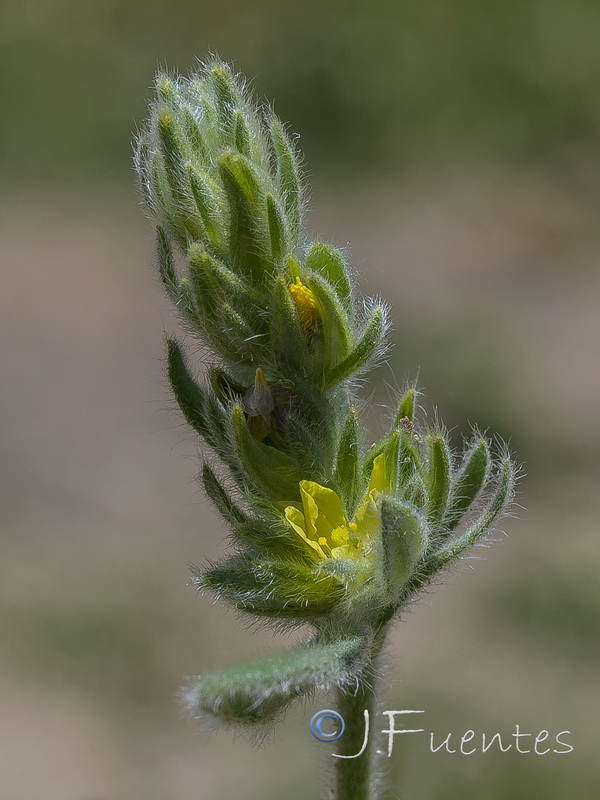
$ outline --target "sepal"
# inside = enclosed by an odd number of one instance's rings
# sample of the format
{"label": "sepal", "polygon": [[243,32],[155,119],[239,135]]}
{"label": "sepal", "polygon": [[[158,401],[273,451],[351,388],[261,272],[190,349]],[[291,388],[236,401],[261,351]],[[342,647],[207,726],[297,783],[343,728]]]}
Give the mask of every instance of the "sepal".
{"label": "sepal", "polygon": [[174,205],[174,209],[177,220],[177,227],[184,230],[191,240],[202,238],[203,227],[194,204],[186,168],[186,149],[185,138],[174,111],[166,107],[159,110],[157,114],[157,132],[164,173]]}
{"label": "sepal", "polygon": [[427,518],[413,505],[384,495],[381,500],[381,532],[383,563],[383,569],[391,603],[397,597],[400,591],[412,574],[417,564],[427,548],[429,537]]}

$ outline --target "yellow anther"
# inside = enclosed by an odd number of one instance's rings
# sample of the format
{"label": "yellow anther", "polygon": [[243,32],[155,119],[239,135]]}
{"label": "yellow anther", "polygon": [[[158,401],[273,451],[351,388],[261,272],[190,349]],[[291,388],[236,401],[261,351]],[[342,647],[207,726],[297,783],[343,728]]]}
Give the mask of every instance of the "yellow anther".
{"label": "yellow anther", "polygon": [[357,531],[358,525],[357,527],[357,523],[353,522],[349,522],[348,526],[353,532]]}
{"label": "yellow anther", "polygon": [[319,537],[318,540],[318,544],[321,546],[323,546],[327,545],[327,539],[324,537]]}

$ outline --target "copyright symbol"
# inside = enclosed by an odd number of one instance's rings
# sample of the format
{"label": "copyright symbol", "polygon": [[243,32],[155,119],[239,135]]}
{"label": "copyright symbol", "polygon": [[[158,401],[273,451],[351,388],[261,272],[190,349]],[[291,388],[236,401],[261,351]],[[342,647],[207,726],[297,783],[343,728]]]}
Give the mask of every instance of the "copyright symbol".
{"label": "copyright symbol", "polygon": [[[345,730],[345,722],[342,716],[336,711],[327,709],[319,711],[311,718],[309,727],[314,738],[322,742],[331,742],[335,741],[341,737]],[[340,730],[335,730],[331,733],[327,733],[322,729],[322,725],[325,720],[331,720]]]}

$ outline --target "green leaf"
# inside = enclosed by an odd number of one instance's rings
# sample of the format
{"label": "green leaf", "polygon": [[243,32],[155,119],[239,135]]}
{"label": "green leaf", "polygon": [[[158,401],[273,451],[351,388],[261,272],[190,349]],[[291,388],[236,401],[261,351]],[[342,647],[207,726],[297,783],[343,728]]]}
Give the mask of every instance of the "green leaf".
{"label": "green leaf", "polygon": [[149,184],[151,188],[152,202],[157,218],[164,221],[167,232],[172,236],[182,253],[187,251],[189,235],[178,212],[177,206],[172,196],[165,174],[165,168],[159,155],[155,153],[149,165]]}
{"label": "green leaf", "polygon": [[158,98],[171,107],[176,105],[178,97],[177,87],[174,81],[165,73],[160,72],[156,75],[155,82],[156,92]]}
{"label": "green leaf", "polygon": [[206,411],[208,403],[207,391],[196,382],[189,371],[181,346],[175,340],[167,339],[168,373],[170,384],[179,406],[187,422],[210,444],[216,444],[217,441]]}
{"label": "green leaf", "polygon": [[224,358],[234,363],[239,362],[243,356],[252,362],[267,345],[264,336],[264,325],[265,317],[257,306],[259,295],[247,282],[228,269],[222,262],[215,258],[200,244],[193,244],[189,250],[190,274],[194,289],[195,302],[200,311],[206,333],[216,351]]}
{"label": "green leaf", "polygon": [[272,558],[279,558],[283,560],[292,560],[314,565],[314,553],[297,534],[283,517],[274,515],[271,508],[269,513],[262,516],[249,517],[245,523],[235,526],[232,531],[233,539],[246,551],[252,551],[263,556],[267,555]]}
{"label": "green leaf", "polygon": [[273,116],[270,121],[270,132],[277,165],[277,178],[292,238],[292,244],[297,243],[300,229],[301,217],[301,193],[296,154],[280,120]]}
{"label": "green leaf", "polygon": [[399,474],[399,466],[400,444],[402,436],[399,431],[394,431],[385,449],[385,480],[387,485],[391,487],[392,493],[395,493],[398,484]]}
{"label": "green leaf", "polygon": [[213,256],[200,244],[195,244],[190,247],[189,256],[192,280],[201,275],[206,276],[199,287],[199,292],[206,292],[209,286],[214,299],[213,304],[217,309],[222,307],[222,303],[226,302],[246,316],[253,316],[258,321],[256,304],[264,301],[248,282],[234,273],[221,261]]}
{"label": "green leaf", "polygon": [[212,83],[218,113],[223,132],[227,135],[230,143],[234,143],[236,113],[242,102],[242,98],[229,66],[222,62],[215,62],[210,68],[209,73]]}
{"label": "green leaf", "polygon": [[229,725],[255,725],[273,721],[297,699],[311,694],[316,691],[324,691],[353,684],[361,670],[365,647],[364,638],[354,636],[325,643],[317,641],[302,644],[260,660],[236,666],[198,678],[183,694],[184,704],[195,718],[214,720]]}
{"label": "green leaf", "polygon": [[268,222],[271,245],[272,260],[276,264],[280,263],[286,255],[289,247],[288,242],[288,236],[283,216],[272,194],[267,192],[266,197]]}
{"label": "green leaf", "polygon": [[418,393],[415,387],[410,387],[404,394],[400,402],[395,422],[396,427],[400,427],[404,421],[411,423],[414,421],[415,404]]}
{"label": "green leaf", "polygon": [[310,358],[307,347],[307,340],[300,326],[297,314],[285,278],[282,276],[277,279],[272,306],[271,339],[272,359],[284,375],[290,371],[299,372],[306,374]]}
{"label": "green leaf", "polygon": [[210,156],[208,149],[198,122],[192,110],[189,106],[184,106],[182,113],[182,124],[186,139],[192,154],[196,156],[201,162],[206,163]]}
{"label": "green leaf", "polygon": [[293,501],[299,498],[299,481],[306,477],[298,472],[295,462],[289,455],[273,447],[264,444],[253,438],[248,429],[244,413],[240,406],[236,405],[232,411],[231,421],[238,457],[243,466],[245,472],[264,496],[273,500],[288,500]]}
{"label": "green leaf", "polygon": [[449,531],[454,530],[483,487],[488,477],[490,465],[490,456],[488,443],[483,439],[479,439],[472,446],[465,455],[463,462],[451,486],[449,502],[444,521],[444,525]]}
{"label": "green leaf", "polygon": [[224,232],[221,212],[217,200],[217,192],[208,177],[188,162],[186,168],[192,195],[199,215],[201,219],[208,242],[219,251],[224,247]]}
{"label": "green leaf", "polygon": [[167,339],[168,375],[173,392],[180,408],[187,422],[215,451],[229,468],[239,485],[245,488],[245,482],[241,474],[237,460],[232,450],[229,429],[227,412],[213,393],[196,382],[189,370],[181,347],[177,341]]}
{"label": "green leaf", "polygon": [[353,517],[362,487],[360,476],[360,451],[358,411],[353,405],[347,414],[342,431],[336,461],[334,477],[345,503],[348,519]]}
{"label": "green leaf", "polygon": [[408,429],[403,427],[399,444],[398,463],[398,481],[399,485],[402,490],[402,495],[407,499],[407,495],[411,492],[415,478],[419,475],[422,468],[422,459],[419,447],[420,438],[418,434],[414,433],[411,425]]}
{"label": "green leaf", "polygon": [[231,256],[237,268],[249,277],[254,285],[258,287],[264,284],[273,271],[273,264],[270,258],[271,244],[268,226],[265,194],[253,165],[243,156],[233,151],[218,156],[217,162],[229,202],[230,220],[229,232]]}
{"label": "green leaf", "polygon": [[208,370],[208,379],[213,390],[223,404],[229,405],[236,396],[242,396],[245,391],[245,387],[240,384],[231,374],[220,368],[212,366]]}
{"label": "green leaf", "polygon": [[448,499],[450,485],[451,465],[451,459],[448,445],[444,437],[440,435],[430,436],[428,441],[429,453],[429,471],[427,488],[428,492],[429,504],[428,514],[433,523],[439,523],[445,511]]}
{"label": "green leaf", "polygon": [[273,558],[257,558],[244,553],[232,557],[221,564],[203,572],[196,572],[194,582],[199,588],[208,590],[243,611],[265,617],[305,620],[328,613],[340,602],[344,595],[344,588],[336,578],[329,576],[319,576],[309,564],[302,560],[277,560]]}
{"label": "green leaf", "polygon": [[237,109],[234,116],[234,141],[236,149],[243,155],[251,159],[250,135],[244,116],[241,110]]}
{"label": "green leaf", "polygon": [[204,336],[207,329],[207,315],[204,308],[198,308],[195,294],[189,278],[185,275],[180,282],[177,303],[177,309],[183,320],[197,335]]}
{"label": "green leaf", "polygon": [[151,174],[151,161],[152,163],[151,148],[148,139],[148,132],[145,131],[136,138],[134,153],[134,163],[138,179],[138,185],[141,190],[143,201],[155,217],[159,212],[153,192]]}
{"label": "green leaf", "polygon": [[183,137],[174,112],[166,108],[159,111],[157,119],[157,129],[166,178],[171,191],[176,208],[175,212],[180,222],[193,240],[202,237],[202,226],[193,206],[191,194],[188,188],[188,180],[185,165],[185,146]]}
{"label": "green leaf", "polygon": [[347,398],[326,398],[310,380],[297,379],[294,394],[297,400],[289,405],[284,419],[282,435],[286,443],[286,450],[294,460],[302,474],[310,475],[312,480],[322,483],[330,483],[336,457],[336,449],[340,415],[347,406]]}
{"label": "green leaf", "polygon": [[351,348],[351,333],[347,314],[327,282],[317,274],[313,274],[306,277],[305,282],[314,295],[322,322],[322,330],[318,335],[322,343],[322,351],[321,358],[315,358],[315,365],[314,374],[320,376],[321,372],[329,373],[334,366],[345,359]]}
{"label": "green leaf", "polygon": [[306,267],[313,272],[322,275],[334,288],[347,313],[352,311],[352,295],[351,284],[342,254],[334,248],[322,242],[314,242],[306,255]]}
{"label": "green leaf", "polygon": [[233,526],[242,524],[247,522],[248,516],[244,511],[239,508],[235,502],[230,496],[212,469],[206,462],[203,466],[201,476],[204,489],[207,495],[223,518],[227,523]]}
{"label": "green leaf", "polygon": [[164,230],[161,226],[157,226],[157,253],[159,274],[168,296],[175,302],[179,299],[179,282],[176,274],[172,250],[169,240]]}
{"label": "green leaf", "polygon": [[391,438],[391,435],[388,436],[373,444],[368,450],[364,460],[362,472],[364,478],[369,479],[373,468],[374,461],[385,449]]}
{"label": "green leaf", "polygon": [[428,571],[432,572],[441,569],[464,553],[469,548],[475,544],[487,533],[491,530],[496,520],[504,514],[513,499],[515,482],[515,467],[511,459],[506,456],[502,460],[495,490],[486,508],[462,535],[449,541],[437,551],[431,560]]}
{"label": "green leaf", "polygon": [[335,366],[325,378],[325,388],[330,388],[363,368],[380,343],[383,332],[384,315],[382,309],[376,308],[357,344],[347,357]]}

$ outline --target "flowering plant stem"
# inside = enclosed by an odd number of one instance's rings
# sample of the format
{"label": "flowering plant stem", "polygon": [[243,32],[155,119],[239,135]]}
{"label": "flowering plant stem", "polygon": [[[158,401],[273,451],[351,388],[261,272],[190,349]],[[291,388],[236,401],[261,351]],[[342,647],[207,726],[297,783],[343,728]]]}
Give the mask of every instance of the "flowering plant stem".
{"label": "flowering plant stem", "polygon": [[[436,575],[491,532],[512,501],[516,470],[505,446],[495,448],[475,429],[462,453],[455,453],[442,424],[429,425],[419,406],[417,387],[409,384],[398,397],[385,437],[366,448],[357,389],[359,380],[386,352],[387,308],[359,294],[343,252],[308,235],[302,221],[307,198],[294,142],[271,109],[259,106],[230,66],[212,58],[187,78],[158,74],[149,118],[137,137],[135,159],[142,195],[156,227],[158,275],[191,340],[204,355],[205,377],[199,380],[180,340],[167,339],[167,374],[178,406],[203,445],[202,486],[231,533],[231,552],[222,562],[194,569],[194,585],[225,601],[248,619],[283,631],[300,626],[312,633],[295,647],[194,679],[181,697],[197,721],[261,732],[279,720],[294,702],[333,689],[347,731],[340,740],[341,755],[350,756],[361,750],[365,716],[375,711],[379,655],[389,626]],[[378,791],[371,737],[362,756],[336,759],[337,800],[375,800]]]}
{"label": "flowering plant stem", "polygon": [[377,800],[378,771],[376,764],[375,739],[366,726],[370,726],[377,712],[378,688],[381,680],[379,663],[381,650],[387,631],[386,625],[380,631],[370,650],[368,662],[365,666],[365,673],[371,677],[360,679],[355,690],[351,691],[341,689],[337,689],[337,709],[346,723],[346,730],[339,743],[339,755],[347,757],[336,759],[335,800]]}

